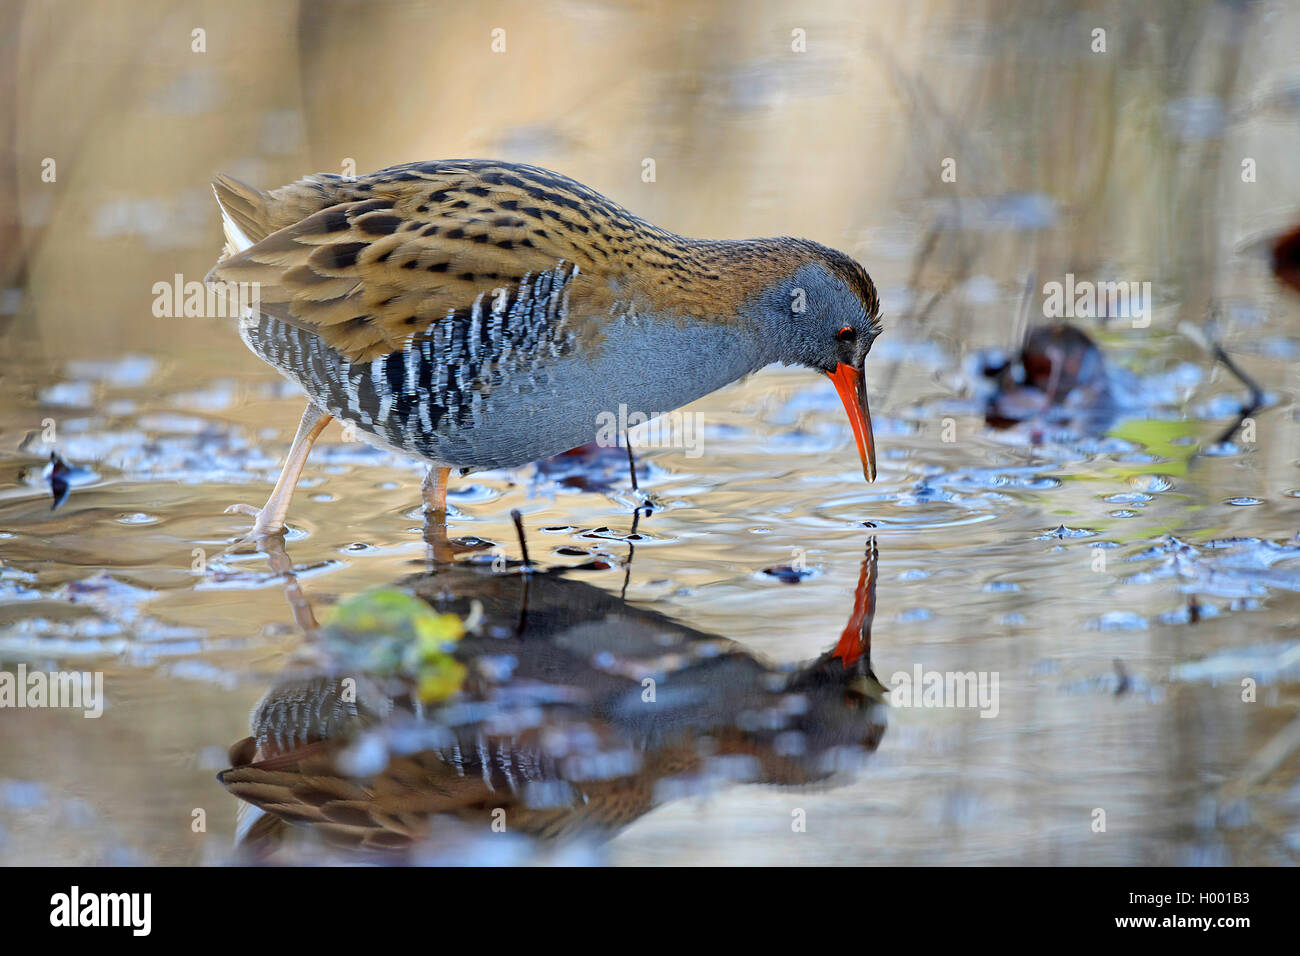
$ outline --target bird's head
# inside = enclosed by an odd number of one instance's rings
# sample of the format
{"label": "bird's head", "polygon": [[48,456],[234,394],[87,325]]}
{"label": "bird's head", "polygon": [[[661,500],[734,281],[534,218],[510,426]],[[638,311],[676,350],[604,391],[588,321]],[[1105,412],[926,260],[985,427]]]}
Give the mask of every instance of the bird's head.
{"label": "bird's head", "polygon": [[860,264],[841,252],[803,240],[783,240],[805,253],[800,264],[767,289],[762,306],[769,326],[776,330],[773,343],[777,361],[792,365],[801,365],[826,374],[832,380],[845,407],[854,434],[867,481],[873,481],[876,473],[874,441],[868,406],[864,364],[875,338],[880,334],[879,301],[873,282]]}

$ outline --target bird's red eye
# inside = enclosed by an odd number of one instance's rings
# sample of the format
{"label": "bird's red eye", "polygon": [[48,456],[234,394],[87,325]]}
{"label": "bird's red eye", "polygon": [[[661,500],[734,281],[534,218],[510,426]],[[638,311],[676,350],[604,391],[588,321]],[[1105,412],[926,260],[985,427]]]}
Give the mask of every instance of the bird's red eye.
{"label": "bird's red eye", "polygon": [[840,329],[837,333],[837,340],[843,342],[852,341],[855,337],[856,334],[854,329],[848,325]]}

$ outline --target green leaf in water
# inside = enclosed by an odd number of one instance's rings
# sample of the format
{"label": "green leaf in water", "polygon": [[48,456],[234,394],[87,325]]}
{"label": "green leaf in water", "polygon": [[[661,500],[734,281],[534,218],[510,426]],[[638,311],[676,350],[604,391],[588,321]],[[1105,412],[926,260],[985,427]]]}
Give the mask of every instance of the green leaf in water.
{"label": "green leaf in water", "polygon": [[1150,453],[1167,460],[1155,467],[1151,463],[1133,464],[1115,464],[1110,472],[1126,477],[1133,475],[1154,472],[1174,476],[1181,476],[1187,473],[1188,463],[1199,447],[1199,443],[1193,442],[1175,444],[1176,440],[1197,436],[1198,423],[1191,421],[1178,421],[1147,419],[1125,420],[1109,432],[1111,436],[1141,445]]}
{"label": "green leaf in water", "polygon": [[460,690],[467,673],[466,669],[449,650],[465,635],[464,623],[457,615],[436,613],[426,602],[404,591],[392,588],[382,588],[364,592],[342,602],[321,634],[325,643],[340,660],[371,673],[397,675],[415,680],[421,700],[428,702],[444,699]]}

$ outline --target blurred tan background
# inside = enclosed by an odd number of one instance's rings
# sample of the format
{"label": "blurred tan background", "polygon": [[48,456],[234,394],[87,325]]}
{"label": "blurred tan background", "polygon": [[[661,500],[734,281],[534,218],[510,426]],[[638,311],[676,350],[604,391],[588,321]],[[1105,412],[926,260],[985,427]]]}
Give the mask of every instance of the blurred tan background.
{"label": "blurred tan background", "polygon": [[[217,254],[221,232],[206,182],[222,170],[269,189],[313,171],[368,170],[409,160],[470,156],[503,157],[555,168],[599,189],[645,217],[684,233],[725,237],[780,234],[806,235],[856,253],[886,288],[895,320],[910,300],[912,261],[934,222],[961,223],[937,239],[919,285],[980,273],[1014,286],[1025,273],[1124,273],[1155,279],[1194,319],[1214,294],[1218,263],[1242,242],[1278,226],[1300,205],[1300,77],[1295,68],[1300,9],[1289,3],[835,2],[810,3],[442,2],[333,0],[232,2],[4,0],[0,85],[0,240],[7,342],[61,356],[134,348],[190,349],[225,340],[229,332],[202,322],[159,325],[150,313],[151,285],[178,273],[199,280]],[[1244,155],[1258,160],[1258,182],[1242,184],[1237,170]],[[955,158],[957,182],[940,182],[940,163]],[[1093,52],[1092,30],[1106,29],[1106,53]],[[41,181],[46,158],[56,161],[56,182]],[[641,180],[646,157],[656,163],[656,182]],[[505,52],[493,52],[495,29],[504,30]]]}

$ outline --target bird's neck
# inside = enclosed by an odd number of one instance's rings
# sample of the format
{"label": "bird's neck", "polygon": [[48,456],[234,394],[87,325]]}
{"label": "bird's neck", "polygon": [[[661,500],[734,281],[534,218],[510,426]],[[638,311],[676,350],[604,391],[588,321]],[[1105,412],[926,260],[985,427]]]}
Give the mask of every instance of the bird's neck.
{"label": "bird's neck", "polygon": [[[791,279],[812,257],[811,244],[792,239],[701,240],[661,232],[639,245],[637,259],[629,261],[629,271],[622,276],[619,305],[634,312],[684,324],[699,322],[725,327],[739,334],[753,333],[765,349],[771,308],[778,306]],[[775,356],[767,356],[763,364],[775,360]]]}
{"label": "bird's neck", "polygon": [[606,346],[601,352],[602,358],[621,368],[621,374],[608,379],[627,389],[626,397],[646,408],[670,410],[706,395],[775,361],[766,339],[745,321],[737,321],[720,330],[717,323],[706,319],[693,319],[666,321],[631,314],[608,326]]}

